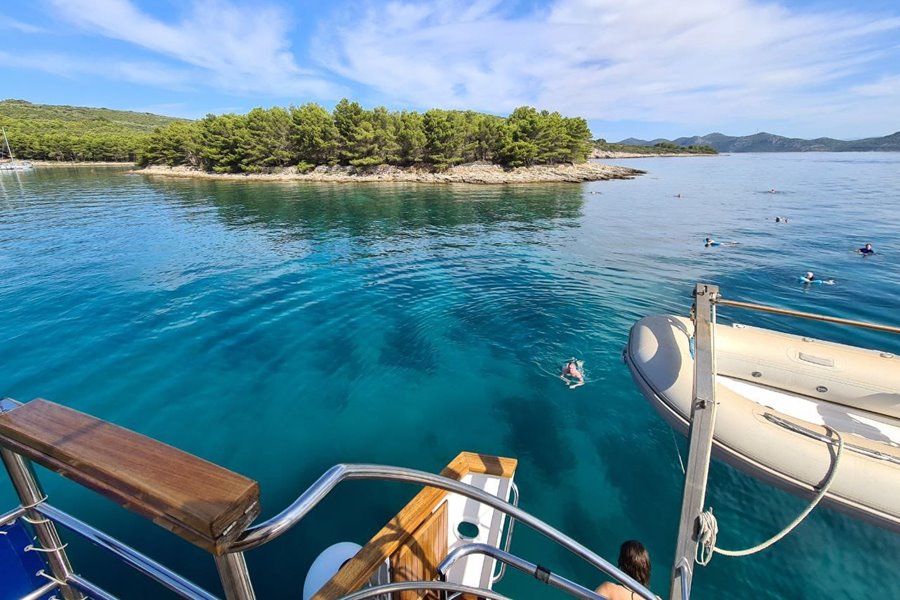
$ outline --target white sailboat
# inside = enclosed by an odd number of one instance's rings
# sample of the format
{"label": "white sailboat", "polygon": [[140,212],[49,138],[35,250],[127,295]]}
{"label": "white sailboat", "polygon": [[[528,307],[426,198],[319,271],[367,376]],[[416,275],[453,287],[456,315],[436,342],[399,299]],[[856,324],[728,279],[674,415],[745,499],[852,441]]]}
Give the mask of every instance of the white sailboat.
{"label": "white sailboat", "polygon": [[25,171],[34,169],[32,163],[27,161],[15,160],[4,128],[0,128],[2,130],[3,140],[4,141],[3,148],[0,148],[0,171]]}

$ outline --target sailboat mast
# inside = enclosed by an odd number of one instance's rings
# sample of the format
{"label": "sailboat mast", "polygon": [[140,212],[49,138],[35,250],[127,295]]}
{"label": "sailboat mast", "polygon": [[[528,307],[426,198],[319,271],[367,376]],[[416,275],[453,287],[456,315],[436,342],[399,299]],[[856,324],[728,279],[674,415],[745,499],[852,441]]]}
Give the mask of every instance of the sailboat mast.
{"label": "sailboat mast", "polygon": [[9,144],[8,139],[5,132],[5,127],[1,127],[2,131],[5,145],[6,145],[7,152],[9,156],[11,161],[13,161],[14,157],[12,153],[11,148]]}

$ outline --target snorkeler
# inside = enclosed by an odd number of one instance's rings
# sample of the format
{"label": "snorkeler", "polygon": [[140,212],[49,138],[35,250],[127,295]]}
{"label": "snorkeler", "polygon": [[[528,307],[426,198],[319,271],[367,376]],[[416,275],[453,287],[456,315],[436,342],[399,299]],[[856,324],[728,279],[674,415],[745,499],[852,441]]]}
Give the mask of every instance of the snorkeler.
{"label": "snorkeler", "polygon": [[799,279],[802,283],[807,284],[814,284],[835,285],[835,279],[829,279],[825,280],[816,278],[813,272],[809,271],[804,276],[800,276]]}
{"label": "snorkeler", "polygon": [[[564,365],[560,374],[560,378],[568,385],[569,389],[573,389],[582,385],[585,383],[582,371],[583,365],[583,361],[578,360],[573,357]],[[572,380],[576,381],[573,384]]]}

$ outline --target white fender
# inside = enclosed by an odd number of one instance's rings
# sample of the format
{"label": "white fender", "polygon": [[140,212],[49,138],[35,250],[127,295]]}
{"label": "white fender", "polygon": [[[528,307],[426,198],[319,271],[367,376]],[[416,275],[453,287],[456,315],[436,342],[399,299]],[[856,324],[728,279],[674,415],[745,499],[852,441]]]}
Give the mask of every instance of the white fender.
{"label": "white fender", "polygon": [[303,586],[303,600],[310,600],[314,594],[320,590],[338,571],[346,561],[353,557],[362,547],[358,544],[351,542],[339,542],[325,549],[314,561],[308,571]]}

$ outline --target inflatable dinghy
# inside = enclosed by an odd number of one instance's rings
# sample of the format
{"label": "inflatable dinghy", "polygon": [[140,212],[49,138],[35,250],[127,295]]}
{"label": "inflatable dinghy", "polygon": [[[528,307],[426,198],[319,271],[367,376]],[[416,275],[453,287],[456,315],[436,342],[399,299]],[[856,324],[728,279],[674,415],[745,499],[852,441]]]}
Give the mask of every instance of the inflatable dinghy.
{"label": "inflatable dinghy", "polygon": [[[811,498],[828,475],[835,456],[837,430],[845,443],[837,473],[822,503],[896,531],[900,531],[900,359],[893,354],[827,342],[749,326],[715,324],[716,400],[718,404],[713,443],[713,455],[751,475],[806,498]],[[694,381],[693,343],[694,324],[687,318],[661,315],[643,318],[632,327],[624,357],[641,392],[672,426],[684,434],[688,433]]]}

